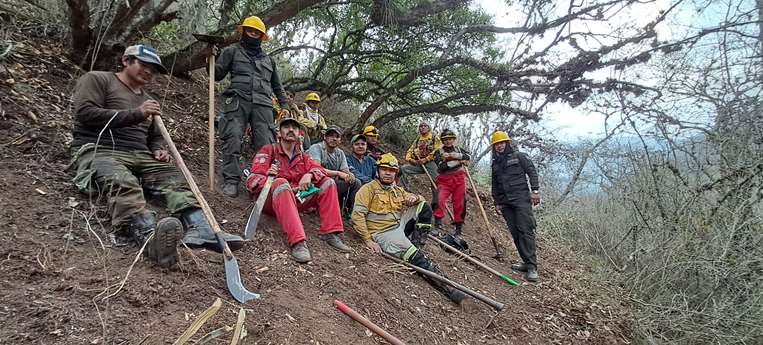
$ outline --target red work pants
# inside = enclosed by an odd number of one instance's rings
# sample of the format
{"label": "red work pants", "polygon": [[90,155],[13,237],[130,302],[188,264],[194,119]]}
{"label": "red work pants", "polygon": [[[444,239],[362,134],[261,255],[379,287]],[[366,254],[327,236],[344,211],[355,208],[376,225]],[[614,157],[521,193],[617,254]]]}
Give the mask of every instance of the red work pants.
{"label": "red work pants", "polygon": [[344,231],[338,200],[336,186],[332,178],[325,177],[319,185],[320,192],[309,197],[301,205],[297,200],[287,180],[282,178],[277,178],[273,180],[270,193],[264,206],[264,212],[274,216],[287,237],[288,246],[292,246],[306,239],[304,228],[298,212],[317,207],[320,218],[320,225],[319,234],[340,233]]}
{"label": "red work pants", "polygon": [[460,170],[456,172],[448,174],[441,174],[436,177],[436,182],[439,192],[439,206],[433,214],[435,218],[442,219],[445,215],[447,202],[448,198],[452,198],[454,224],[464,224],[465,208],[466,178],[464,170]]}

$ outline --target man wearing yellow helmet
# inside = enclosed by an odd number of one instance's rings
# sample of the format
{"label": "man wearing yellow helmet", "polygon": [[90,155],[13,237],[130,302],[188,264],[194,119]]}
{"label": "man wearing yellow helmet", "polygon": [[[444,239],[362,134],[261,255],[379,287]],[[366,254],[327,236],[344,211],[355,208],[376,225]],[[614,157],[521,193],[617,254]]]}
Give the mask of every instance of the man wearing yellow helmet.
{"label": "man wearing yellow helmet", "polygon": [[[353,227],[359,234],[369,249],[375,253],[385,253],[399,258],[419,267],[439,274],[444,275],[439,269],[424,253],[421,249],[432,226],[432,210],[422,196],[410,193],[395,184],[396,175],[401,171],[397,160],[392,154],[388,153],[381,156],[377,163],[378,169],[378,178],[362,186],[356,195],[352,216]],[[427,282],[447,296],[454,303],[460,304],[466,297],[462,292],[448,285],[436,280],[422,276]]]}
{"label": "man wearing yellow helmet", "polygon": [[377,128],[373,125],[369,125],[364,128],[362,134],[367,138],[367,145],[368,155],[374,159],[374,160],[378,160],[385,152],[379,140],[379,132]]}
{"label": "man wearing yellow helmet", "polygon": [[325,119],[319,112],[319,108],[321,100],[319,95],[314,92],[309,92],[305,98],[305,103],[301,108],[304,113],[306,121],[302,122],[307,129],[307,133],[310,139],[313,144],[317,143],[323,140],[323,136],[327,128]]}
{"label": "man wearing yellow helmet", "polygon": [[275,95],[280,105],[288,111],[289,107],[279,77],[275,61],[262,50],[261,43],[269,39],[264,23],[259,17],[252,16],[245,19],[238,29],[241,34],[241,41],[224,49],[215,64],[215,79],[220,82],[230,73],[230,86],[222,93],[225,98],[223,115],[220,121],[219,134],[222,141],[223,161],[224,195],[236,198],[241,175],[240,157],[242,148],[242,139],[247,125],[251,127],[252,147],[256,153],[264,145],[275,142],[274,134],[275,130],[271,95]]}
{"label": "man wearing yellow helmet", "polygon": [[[523,263],[512,265],[512,269],[519,271],[526,272],[525,278],[529,281],[536,281],[540,278],[537,271],[536,248],[535,237],[534,233],[536,225],[531,206],[540,204],[539,180],[535,166],[526,154],[513,150],[510,137],[506,132],[498,131],[492,135],[491,142],[493,148],[491,165],[492,175],[492,195],[506,222]],[[528,189],[528,178],[530,187]]]}

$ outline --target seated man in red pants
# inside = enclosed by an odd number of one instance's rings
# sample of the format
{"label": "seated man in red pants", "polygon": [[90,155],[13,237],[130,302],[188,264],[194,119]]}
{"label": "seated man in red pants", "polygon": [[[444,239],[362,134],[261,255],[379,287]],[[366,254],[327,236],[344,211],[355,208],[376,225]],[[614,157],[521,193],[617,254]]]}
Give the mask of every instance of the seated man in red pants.
{"label": "seated man in red pants", "polygon": [[[344,244],[339,236],[344,230],[338,200],[336,186],[334,180],[326,175],[325,170],[306,153],[301,148],[298,135],[301,125],[293,118],[284,118],[278,123],[280,138],[278,143],[264,146],[255,156],[252,163],[251,172],[245,185],[255,199],[264,186],[268,176],[275,176],[263,210],[275,217],[287,237],[288,244],[291,248],[291,254],[297,262],[304,263],[312,260],[306,244],[305,232],[298,212],[318,207],[320,219],[319,237],[334,248],[342,252],[352,252],[351,248]],[[312,184],[318,187],[320,191],[310,196],[301,204],[297,200],[293,191],[307,191]]]}
{"label": "seated man in red pants", "polygon": [[466,211],[465,205],[466,183],[466,176],[464,171],[463,162],[471,159],[468,152],[459,147],[455,147],[456,136],[454,132],[448,129],[444,129],[439,138],[443,142],[443,147],[435,152],[434,157],[434,161],[437,166],[438,174],[435,180],[439,193],[439,207],[434,211],[435,223],[435,228],[442,231],[442,220],[447,209],[446,207],[448,199],[452,197],[453,213],[453,223],[455,226],[454,236],[461,237]]}

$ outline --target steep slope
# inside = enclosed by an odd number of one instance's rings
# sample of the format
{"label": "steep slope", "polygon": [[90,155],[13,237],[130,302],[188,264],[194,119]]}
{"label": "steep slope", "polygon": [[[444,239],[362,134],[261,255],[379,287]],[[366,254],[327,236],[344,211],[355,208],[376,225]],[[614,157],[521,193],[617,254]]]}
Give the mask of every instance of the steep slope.
{"label": "steep slope", "polygon": [[[141,260],[129,270],[138,249],[113,235],[103,201],[77,193],[66,170],[72,119],[69,102],[70,92],[80,72],[62,57],[59,42],[42,40],[30,41],[19,32],[11,38],[21,43],[0,67],[0,156],[0,234],[6,243],[0,249],[0,334],[0,344],[161,344],[173,342],[195,318],[219,296],[225,302],[222,308],[197,334],[196,338],[220,327],[234,324],[240,305],[227,295],[221,257],[213,252],[182,249],[179,268],[164,272]],[[542,262],[542,282],[513,287],[429,244],[426,249],[450,277],[506,304],[508,309],[498,314],[476,300],[459,309],[414,275],[367,250],[348,226],[346,238],[356,252],[349,255],[338,254],[316,238],[317,217],[314,213],[303,216],[314,261],[307,265],[298,265],[289,258],[282,234],[272,218],[265,218],[255,241],[236,253],[247,288],[262,293],[263,299],[242,306],[248,310],[245,344],[377,344],[383,342],[337,311],[331,301],[339,299],[409,344],[599,344],[628,343],[623,308],[611,296],[611,288],[590,285],[586,271],[574,262],[574,255],[540,236],[539,251]],[[204,80],[159,79],[152,91],[162,100],[168,127],[203,191],[206,191],[206,112]],[[492,249],[475,205],[470,196],[465,234],[479,257],[498,270],[510,274],[510,261],[499,262],[489,257]],[[225,199],[217,193],[206,193],[209,202],[226,230],[240,233],[246,222],[248,203],[244,195],[236,200]],[[502,231],[502,242],[510,246],[501,217],[491,213],[494,228]],[[227,344],[230,332],[216,341]],[[129,276],[121,290],[119,285],[129,271]]]}

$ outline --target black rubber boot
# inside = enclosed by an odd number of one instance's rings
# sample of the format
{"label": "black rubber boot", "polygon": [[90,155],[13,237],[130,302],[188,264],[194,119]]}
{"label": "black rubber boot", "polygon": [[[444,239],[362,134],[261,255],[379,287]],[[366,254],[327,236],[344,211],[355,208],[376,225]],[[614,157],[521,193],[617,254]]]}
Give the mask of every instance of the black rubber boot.
{"label": "black rubber boot", "polygon": [[455,228],[454,233],[453,235],[457,237],[461,237],[462,236],[462,232],[463,224],[455,224]]}
{"label": "black rubber boot", "polygon": [[223,186],[223,194],[228,197],[232,198],[236,198],[238,195],[238,183],[236,182],[228,182],[226,181]]}
{"label": "black rubber boot", "polygon": [[163,218],[157,224],[154,213],[148,211],[144,211],[133,215],[128,229],[131,236],[138,246],[142,246],[153,232],[153,237],[146,246],[144,253],[149,259],[157,263],[160,267],[169,268],[175,265],[177,261],[177,245],[183,234],[183,230],[181,222],[177,218],[171,217]]}
{"label": "black rubber boot", "polygon": [[[464,293],[443,282],[424,275],[421,275],[423,279],[437,290],[445,295],[453,302],[457,304],[461,304],[463,300],[467,297]],[[420,249],[409,260],[409,262],[414,265],[435,273],[443,277],[448,278],[437,266],[433,264],[431,260],[426,257]]]}
{"label": "black rubber boot", "polygon": [[[219,252],[223,252],[218,242],[215,234],[207,220],[201,208],[194,208],[183,211],[180,216],[181,221],[186,233],[183,239],[183,243],[192,248],[202,247]],[[222,236],[232,251],[240,249],[244,243],[244,239],[237,235],[222,232]]]}
{"label": "black rubber boot", "polygon": [[442,218],[436,218],[435,216],[434,221],[434,230],[438,233],[442,232],[443,230]]}

